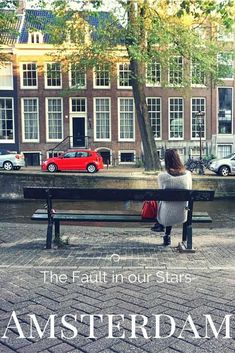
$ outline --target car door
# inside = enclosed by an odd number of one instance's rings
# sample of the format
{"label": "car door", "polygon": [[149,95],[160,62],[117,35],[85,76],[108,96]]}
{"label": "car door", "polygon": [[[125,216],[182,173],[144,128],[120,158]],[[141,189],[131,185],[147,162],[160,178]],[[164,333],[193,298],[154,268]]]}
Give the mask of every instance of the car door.
{"label": "car door", "polygon": [[74,170],[76,166],[76,153],[75,151],[71,151],[64,154],[62,159],[60,160],[60,164],[59,169],[62,170]]}
{"label": "car door", "polygon": [[235,173],[235,156],[233,157],[232,157],[230,161],[231,163],[232,173]]}
{"label": "car door", "polygon": [[88,152],[84,151],[78,151],[76,154],[76,169],[79,170],[86,170],[87,160],[88,154],[89,156]]}

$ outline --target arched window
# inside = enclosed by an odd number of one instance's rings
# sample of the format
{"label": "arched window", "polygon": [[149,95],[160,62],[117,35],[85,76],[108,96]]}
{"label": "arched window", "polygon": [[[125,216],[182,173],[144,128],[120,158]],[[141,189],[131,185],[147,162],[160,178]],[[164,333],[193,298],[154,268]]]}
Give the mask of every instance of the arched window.
{"label": "arched window", "polygon": [[28,42],[34,44],[44,43],[43,42],[43,34],[39,32],[32,32],[30,33],[29,34],[29,38]]}

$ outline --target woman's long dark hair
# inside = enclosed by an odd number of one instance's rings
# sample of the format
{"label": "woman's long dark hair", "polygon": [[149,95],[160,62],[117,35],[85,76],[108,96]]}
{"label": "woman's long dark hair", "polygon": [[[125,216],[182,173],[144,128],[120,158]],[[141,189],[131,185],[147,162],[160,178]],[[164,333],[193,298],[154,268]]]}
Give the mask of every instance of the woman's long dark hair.
{"label": "woman's long dark hair", "polygon": [[179,155],[176,149],[167,149],[165,153],[165,165],[166,171],[170,174],[174,176],[177,176],[185,174],[185,168],[183,164],[180,159]]}

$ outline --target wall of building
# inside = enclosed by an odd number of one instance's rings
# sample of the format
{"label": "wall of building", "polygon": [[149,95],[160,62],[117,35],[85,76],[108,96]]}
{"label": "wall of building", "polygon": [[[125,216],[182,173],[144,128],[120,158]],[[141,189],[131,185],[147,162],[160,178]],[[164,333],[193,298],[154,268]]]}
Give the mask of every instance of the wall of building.
{"label": "wall of building", "polygon": [[[103,188],[108,190],[108,188],[116,188],[125,189],[129,188],[133,189],[138,188],[142,189],[157,188],[157,179],[156,175],[148,175],[127,177],[122,175],[120,176],[110,176],[78,174],[69,174],[63,173],[63,174],[33,173],[27,174],[14,171],[15,172],[0,172],[0,186],[1,192],[0,199],[11,200],[23,199],[23,187],[37,186],[44,187],[61,187],[94,188]],[[222,197],[231,198],[235,197],[235,177],[206,177],[204,176],[200,178],[198,177],[193,178],[193,189],[204,190],[215,190],[215,197]]]}

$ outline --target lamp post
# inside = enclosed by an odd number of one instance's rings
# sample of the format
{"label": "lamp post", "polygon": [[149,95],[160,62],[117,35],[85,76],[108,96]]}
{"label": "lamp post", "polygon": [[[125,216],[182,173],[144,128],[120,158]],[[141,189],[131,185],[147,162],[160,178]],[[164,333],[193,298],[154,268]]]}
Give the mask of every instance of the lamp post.
{"label": "lamp post", "polygon": [[195,117],[198,124],[199,130],[199,144],[200,148],[199,146],[200,152],[200,161],[202,161],[202,128],[205,114],[206,113],[198,111],[200,112],[195,113]]}

